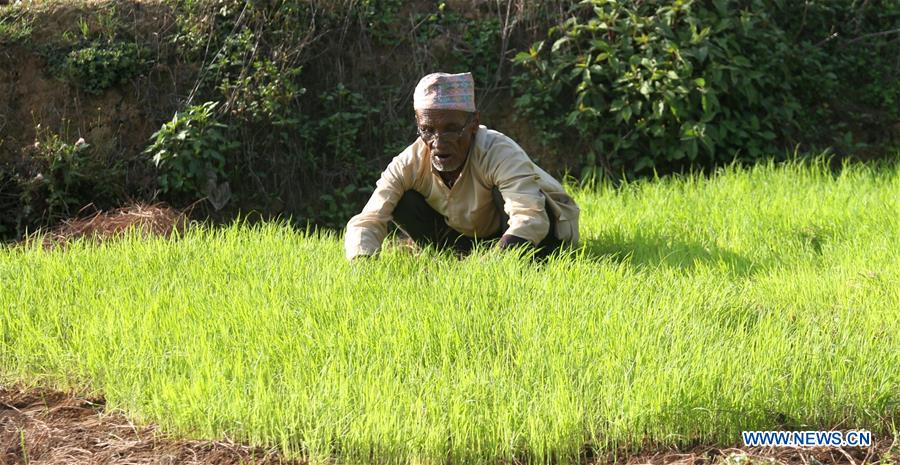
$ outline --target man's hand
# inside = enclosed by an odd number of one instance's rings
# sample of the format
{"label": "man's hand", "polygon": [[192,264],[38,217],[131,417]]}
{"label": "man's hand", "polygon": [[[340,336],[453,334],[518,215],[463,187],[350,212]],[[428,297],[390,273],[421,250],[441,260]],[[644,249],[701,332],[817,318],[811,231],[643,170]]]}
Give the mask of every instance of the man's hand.
{"label": "man's hand", "polygon": [[530,245],[532,241],[513,235],[508,234],[501,237],[498,243],[498,249],[504,250],[509,248],[527,244]]}

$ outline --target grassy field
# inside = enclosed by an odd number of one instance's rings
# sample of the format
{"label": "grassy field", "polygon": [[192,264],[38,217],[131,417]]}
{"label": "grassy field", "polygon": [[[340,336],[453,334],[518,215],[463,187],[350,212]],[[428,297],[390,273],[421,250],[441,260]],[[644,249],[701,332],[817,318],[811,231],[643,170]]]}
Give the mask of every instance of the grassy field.
{"label": "grassy field", "polygon": [[876,440],[897,433],[900,423],[900,167],[848,167],[835,176],[820,166],[793,165],[728,170],[710,179],[684,178],[581,191],[583,249],[538,265],[510,254],[481,251],[463,260],[429,252],[418,258],[393,247],[378,260],[352,265],[343,260],[340,236],[299,232],[282,225],[197,229],[177,240],[131,238],[99,245],[80,243],[63,250],[17,247],[0,248],[0,380],[103,392],[109,403],[142,422],[156,422],[188,437],[227,437],[268,446],[318,462],[495,463],[504,460],[574,463],[591,454],[664,445],[739,444],[742,429],[871,429]]}

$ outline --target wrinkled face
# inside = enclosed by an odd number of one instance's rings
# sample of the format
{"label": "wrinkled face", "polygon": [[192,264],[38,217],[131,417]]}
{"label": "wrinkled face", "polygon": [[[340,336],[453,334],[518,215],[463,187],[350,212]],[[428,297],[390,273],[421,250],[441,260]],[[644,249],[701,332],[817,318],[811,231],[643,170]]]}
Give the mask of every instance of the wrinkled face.
{"label": "wrinkled face", "polygon": [[[435,169],[441,172],[452,172],[461,168],[465,162],[470,147],[473,141],[479,125],[479,114],[456,110],[416,109],[417,124],[419,132],[429,149],[431,161]],[[429,136],[435,136],[429,141]]]}

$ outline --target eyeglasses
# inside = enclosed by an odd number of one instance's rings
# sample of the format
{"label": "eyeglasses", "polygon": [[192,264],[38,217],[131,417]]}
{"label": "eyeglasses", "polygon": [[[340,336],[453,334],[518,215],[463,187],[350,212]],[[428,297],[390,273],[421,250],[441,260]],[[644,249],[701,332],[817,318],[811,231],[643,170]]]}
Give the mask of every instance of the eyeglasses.
{"label": "eyeglasses", "polygon": [[426,143],[430,143],[434,141],[439,137],[444,140],[451,143],[455,142],[462,138],[471,121],[474,114],[470,114],[467,118],[465,123],[459,131],[454,131],[438,133],[432,130],[424,130],[420,128],[417,128],[418,134]]}

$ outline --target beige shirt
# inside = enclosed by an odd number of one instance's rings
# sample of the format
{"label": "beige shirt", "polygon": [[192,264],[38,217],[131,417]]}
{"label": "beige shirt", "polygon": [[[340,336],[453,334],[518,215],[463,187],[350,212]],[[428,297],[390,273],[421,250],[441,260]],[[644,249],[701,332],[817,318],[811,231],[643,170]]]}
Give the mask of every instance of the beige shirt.
{"label": "beige shirt", "polygon": [[446,225],[469,237],[486,237],[496,234],[500,228],[500,215],[493,202],[491,191],[494,186],[498,187],[503,198],[509,221],[506,233],[526,239],[536,245],[547,236],[550,225],[545,208],[557,218],[556,238],[574,245],[579,241],[578,224],[580,209],[559,182],[531,161],[523,149],[506,135],[481,125],[476,133],[470,153],[456,182],[449,189],[432,166],[426,145],[420,138],[392,160],[377,182],[375,190],[362,211],[349,220],[345,236],[345,253],[348,260],[358,255],[372,255],[379,251],[387,232],[394,208],[405,191],[414,190],[422,194],[430,206],[445,218]]}

